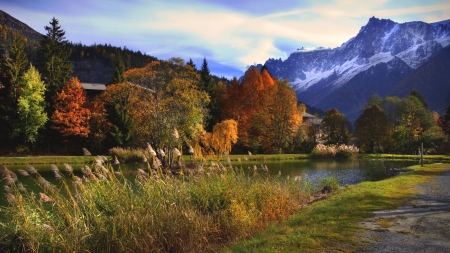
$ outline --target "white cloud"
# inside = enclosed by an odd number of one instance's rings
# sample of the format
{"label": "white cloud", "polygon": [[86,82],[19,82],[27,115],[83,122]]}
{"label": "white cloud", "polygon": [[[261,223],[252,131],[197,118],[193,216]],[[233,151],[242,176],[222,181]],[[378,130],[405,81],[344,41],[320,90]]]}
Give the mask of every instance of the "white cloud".
{"label": "white cloud", "polygon": [[[337,47],[357,34],[361,26],[365,25],[370,17],[389,18],[398,22],[418,20],[433,22],[450,18],[450,5],[442,0],[440,4],[416,3],[406,0],[401,8],[392,8],[393,0],[364,1],[344,0],[331,0],[324,4],[317,1],[311,2],[305,7],[289,1],[282,2],[286,7],[277,9],[282,11],[264,15],[235,8],[231,8],[233,3],[219,4],[192,2],[140,1],[133,3],[118,0],[107,3],[90,5],[90,9],[85,11],[79,5],[72,14],[66,10],[60,13],[47,9],[37,10],[5,3],[5,11],[43,33],[43,28],[53,16],[59,18],[69,40],[86,44],[99,43],[110,43],[117,46],[122,46],[163,57],[203,58],[202,53],[206,54],[216,62],[245,70],[246,66],[255,63],[263,63],[269,58],[286,58],[289,52],[283,52],[275,46],[275,42],[280,40],[293,47],[312,46]],[[76,7],[72,1],[72,7]]]}

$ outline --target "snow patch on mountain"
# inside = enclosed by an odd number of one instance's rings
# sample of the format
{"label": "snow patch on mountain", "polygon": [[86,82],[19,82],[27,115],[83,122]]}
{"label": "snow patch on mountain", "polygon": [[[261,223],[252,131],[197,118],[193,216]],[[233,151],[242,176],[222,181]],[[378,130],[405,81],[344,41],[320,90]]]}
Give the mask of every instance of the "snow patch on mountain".
{"label": "snow patch on mountain", "polygon": [[430,24],[418,21],[399,24],[388,19],[379,19],[372,17],[366,25],[362,27],[357,35],[338,47],[333,49],[321,47],[313,49],[307,48],[301,48],[292,53],[285,61],[279,60],[268,60],[266,64],[271,74],[280,79],[288,79],[297,93],[305,91],[317,84],[321,87],[328,87],[322,92],[327,93],[340,87],[359,73],[368,69],[380,63],[388,63],[397,57],[413,69],[417,68],[444,47],[450,44],[450,20]]}

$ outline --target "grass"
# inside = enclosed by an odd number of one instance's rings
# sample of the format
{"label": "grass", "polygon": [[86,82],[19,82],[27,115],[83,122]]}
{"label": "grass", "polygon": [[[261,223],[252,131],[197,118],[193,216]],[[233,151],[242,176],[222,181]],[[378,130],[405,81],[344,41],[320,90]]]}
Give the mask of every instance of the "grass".
{"label": "grass", "polygon": [[[27,157],[0,157],[0,164],[9,165],[32,164],[61,164],[65,163],[74,164],[76,163],[81,164],[88,164],[95,158],[92,156],[29,156]],[[298,160],[315,159],[311,154],[269,154],[257,155],[239,154],[237,155],[230,155],[229,157],[231,161],[245,160],[246,159],[250,161],[266,161],[289,160]],[[395,159],[408,160],[415,160],[420,159],[418,155],[387,154],[386,154],[358,154],[357,159],[382,159],[391,160]],[[129,157],[130,162],[141,162],[143,157],[140,152],[128,154],[125,152],[121,153],[117,152],[113,155],[122,154],[124,158],[118,158],[123,162],[127,161]],[[450,155],[425,155],[423,159],[428,160],[444,162],[450,162]],[[183,161],[189,161],[190,157],[186,155],[183,156]],[[221,161],[225,162],[227,158],[222,156]]]}
{"label": "grass", "polygon": [[94,160],[95,156],[27,156],[25,157],[0,157],[0,164],[9,165],[35,164],[61,164],[65,163],[72,164],[90,164]]}
{"label": "grass", "polygon": [[58,185],[52,185],[38,173],[29,170],[31,177],[41,186],[40,190],[24,192],[19,180],[27,174],[15,175],[2,167],[2,184],[7,183],[5,190],[9,205],[0,209],[2,219],[0,223],[0,252],[187,252],[214,251],[226,244],[252,236],[255,232],[264,230],[272,223],[287,219],[309,201],[309,184],[305,182],[268,175],[263,167],[253,168],[250,172],[230,166],[226,167],[216,163],[210,166],[192,171],[186,171],[180,176],[173,176],[159,171],[139,169],[135,181],[131,183],[112,169],[105,161],[99,158],[92,170],[87,167],[83,169],[83,179],[74,176],[69,167],[66,172],[55,173],[64,178]]}
{"label": "grass", "polygon": [[430,164],[423,167],[418,166],[412,167],[416,170],[388,179],[375,182],[365,182],[355,185],[344,187],[340,189],[328,199],[314,203],[284,222],[273,225],[265,231],[248,240],[242,241],[226,248],[222,252],[357,252],[363,250],[363,245],[357,235],[362,230],[357,224],[373,216],[373,211],[397,208],[413,197],[416,193],[415,185],[428,181],[431,177],[440,173],[450,166],[447,164]]}

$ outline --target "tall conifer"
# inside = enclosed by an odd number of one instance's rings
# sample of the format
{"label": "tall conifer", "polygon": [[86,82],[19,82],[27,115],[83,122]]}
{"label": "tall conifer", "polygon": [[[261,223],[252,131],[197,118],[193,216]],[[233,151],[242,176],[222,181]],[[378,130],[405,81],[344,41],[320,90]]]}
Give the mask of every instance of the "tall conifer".
{"label": "tall conifer", "polygon": [[52,99],[55,94],[61,91],[70,78],[73,70],[72,62],[69,61],[70,53],[68,46],[68,42],[65,37],[65,31],[61,29],[59,22],[55,17],[48,23],[52,26],[45,26],[46,34],[40,44],[41,61],[40,62],[40,73],[42,74],[42,78],[47,87],[46,94],[46,98],[50,103],[49,109],[51,110],[53,104]]}

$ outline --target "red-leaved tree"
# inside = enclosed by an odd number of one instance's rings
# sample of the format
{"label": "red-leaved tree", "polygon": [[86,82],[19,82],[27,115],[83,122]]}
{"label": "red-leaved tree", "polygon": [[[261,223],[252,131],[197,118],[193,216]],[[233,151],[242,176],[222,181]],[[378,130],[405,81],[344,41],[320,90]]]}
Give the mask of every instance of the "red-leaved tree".
{"label": "red-leaved tree", "polygon": [[54,112],[51,118],[52,120],[52,128],[55,129],[65,137],[74,136],[87,137],[90,131],[89,128],[89,121],[91,117],[91,112],[87,107],[86,98],[86,94],[81,84],[77,78],[71,78],[66,84],[62,90],[53,97],[54,105]]}

